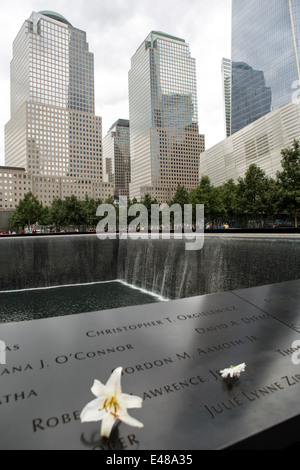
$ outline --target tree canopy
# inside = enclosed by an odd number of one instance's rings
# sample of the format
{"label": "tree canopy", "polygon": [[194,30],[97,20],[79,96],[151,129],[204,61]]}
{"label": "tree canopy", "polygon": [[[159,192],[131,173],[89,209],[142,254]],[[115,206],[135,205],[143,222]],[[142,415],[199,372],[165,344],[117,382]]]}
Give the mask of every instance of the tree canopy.
{"label": "tree canopy", "polygon": [[282,171],[277,173],[278,189],[278,205],[280,209],[287,212],[288,214],[293,216],[295,221],[295,225],[297,228],[300,209],[300,145],[298,141],[294,140],[292,147],[281,150],[282,159],[281,161]]}
{"label": "tree canopy", "polygon": [[10,225],[15,227],[20,226],[24,227],[25,225],[29,226],[38,222],[44,211],[43,206],[38,200],[36,196],[32,192],[28,192],[21,201],[20,200],[11,218]]}

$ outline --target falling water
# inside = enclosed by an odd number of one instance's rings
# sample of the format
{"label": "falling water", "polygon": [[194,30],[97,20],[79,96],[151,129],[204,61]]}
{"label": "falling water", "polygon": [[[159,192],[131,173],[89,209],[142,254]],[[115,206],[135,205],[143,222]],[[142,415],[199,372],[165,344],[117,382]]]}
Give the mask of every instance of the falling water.
{"label": "falling water", "polygon": [[300,236],[233,236],[225,234],[206,236],[203,249],[196,251],[185,251],[185,240],[174,239],[100,240],[94,235],[30,238],[12,238],[0,240],[0,291],[15,290],[54,286],[119,280],[167,299],[174,299],[288,281],[300,278]]}
{"label": "falling water", "polygon": [[226,234],[226,236],[212,236],[206,237],[203,249],[198,251],[185,251],[185,240],[129,240],[120,242],[118,260],[118,278],[137,286],[149,290],[169,299],[183,298],[198,295],[220,292],[281,282],[300,278],[300,251],[300,238],[262,237],[232,237]]}

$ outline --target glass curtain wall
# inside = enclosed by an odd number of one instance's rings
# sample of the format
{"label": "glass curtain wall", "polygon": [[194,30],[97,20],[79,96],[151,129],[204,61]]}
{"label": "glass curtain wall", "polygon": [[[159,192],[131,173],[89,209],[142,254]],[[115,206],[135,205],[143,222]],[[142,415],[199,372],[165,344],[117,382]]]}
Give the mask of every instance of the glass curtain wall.
{"label": "glass curtain wall", "polygon": [[294,82],[299,79],[300,16],[299,12],[300,8],[298,0],[233,0],[232,5],[232,99],[231,132],[233,134],[271,111],[292,100],[293,86]]}

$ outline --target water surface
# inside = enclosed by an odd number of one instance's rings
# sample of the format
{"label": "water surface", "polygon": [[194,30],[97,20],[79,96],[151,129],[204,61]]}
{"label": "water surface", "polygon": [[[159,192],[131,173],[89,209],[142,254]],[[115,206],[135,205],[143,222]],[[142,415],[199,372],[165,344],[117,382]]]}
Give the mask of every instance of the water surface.
{"label": "water surface", "polygon": [[158,297],[144,291],[139,290],[119,282],[106,282],[94,284],[58,287],[9,292],[0,292],[0,323],[25,321],[60,316],[70,315],[116,308],[132,306],[158,302],[161,300]]}

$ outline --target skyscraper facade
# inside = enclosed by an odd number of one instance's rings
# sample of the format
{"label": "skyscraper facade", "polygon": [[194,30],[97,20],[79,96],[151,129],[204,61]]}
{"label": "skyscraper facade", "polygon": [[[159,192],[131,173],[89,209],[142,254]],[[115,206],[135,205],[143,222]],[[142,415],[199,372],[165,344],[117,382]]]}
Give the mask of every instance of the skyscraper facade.
{"label": "skyscraper facade", "polygon": [[111,127],[103,140],[103,156],[104,176],[104,180],[109,182],[114,185],[114,194],[117,199],[120,196],[125,196],[129,197],[130,169],[130,129],[129,120],[119,119]]}
{"label": "skyscraper facade", "polygon": [[231,134],[231,60],[229,59],[223,58],[222,61],[221,72],[222,70],[223,90],[224,102],[225,124],[226,137],[229,137]]}
{"label": "skyscraper facade", "polygon": [[147,193],[161,202],[165,202],[171,198],[179,184],[184,185],[188,190],[197,186],[199,179],[199,160],[200,154],[204,149],[204,135],[199,135],[198,122],[196,72],[195,59],[191,57],[188,44],[183,39],[160,32],[152,31],[138,49],[132,58],[129,74],[130,149],[131,153],[131,174],[130,197],[139,200]]}
{"label": "skyscraper facade", "polygon": [[233,134],[271,111],[291,101],[295,84],[300,78],[300,67],[299,63],[300,47],[300,5],[298,0],[232,0],[232,88],[231,111],[231,134]]}
{"label": "skyscraper facade", "polygon": [[[67,19],[57,13],[49,11],[37,12],[33,12],[29,19],[25,21],[13,44],[13,57],[11,63],[11,118],[5,127],[5,149],[6,165],[26,168],[26,172],[34,176],[38,187],[47,187],[51,179],[56,184],[72,187],[84,185],[87,190],[94,185],[95,181],[99,182],[99,192],[102,188],[102,118],[95,115],[94,94],[94,58],[86,39],[86,33],[72,26]],[[49,193],[46,198],[49,203]]]}

